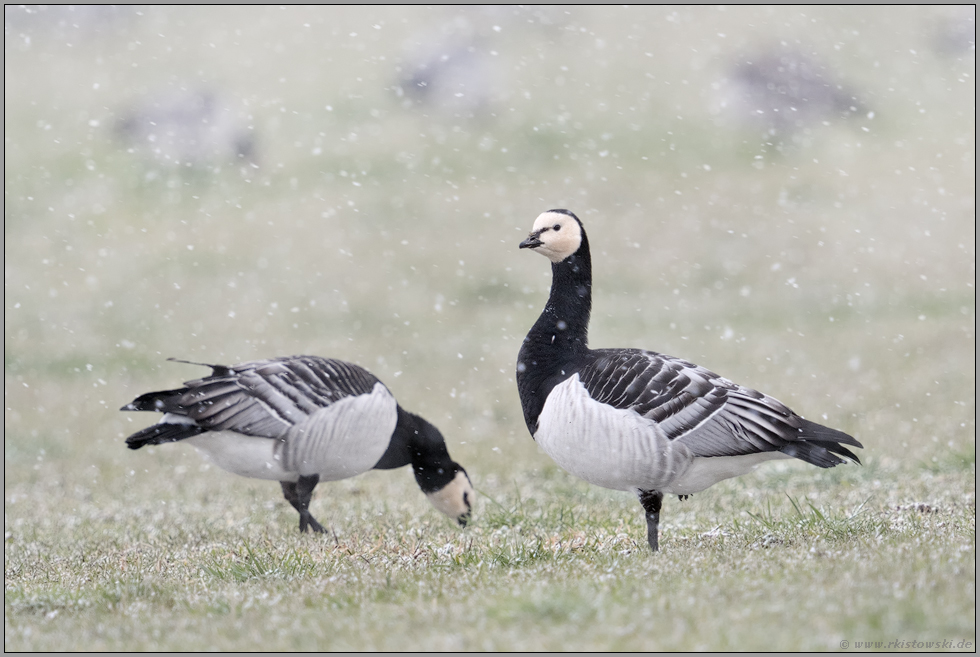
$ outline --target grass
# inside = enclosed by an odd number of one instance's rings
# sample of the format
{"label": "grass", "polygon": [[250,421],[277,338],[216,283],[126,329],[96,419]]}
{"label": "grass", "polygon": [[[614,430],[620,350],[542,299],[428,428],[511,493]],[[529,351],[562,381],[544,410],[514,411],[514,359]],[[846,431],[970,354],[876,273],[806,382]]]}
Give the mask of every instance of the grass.
{"label": "grass", "polygon": [[[952,54],[932,46],[956,8],[774,8],[394,9],[146,9],[99,18],[66,9],[10,9],[5,44],[5,649],[11,651],[272,650],[839,650],[842,641],[975,640],[975,88],[973,52]],[[589,486],[565,474],[537,450],[524,425],[512,373],[519,343],[542,307],[551,278],[545,261],[515,249],[538,212],[570,207],[589,227],[596,272],[592,346],[638,346],[681,356],[777,397],[802,414],[859,437],[863,466],[826,470],[780,461],[663,508],[661,553],[649,554],[641,507],[631,495]],[[437,424],[480,492],[472,525],[460,530],[428,506],[407,469],[319,485],[311,509],[329,533],[300,536],[296,514],[274,483],[242,479],[210,468],[187,446],[168,445],[130,452],[121,441],[151,420],[116,410],[138,394],[198,376],[204,371],[166,357],[218,363],[310,352],[358,362],[387,382],[403,405]],[[791,134],[766,135],[717,108],[713,87],[731,73],[727,62],[769,44],[774,35],[811,52],[874,109],[875,116],[810,122]],[[202,87],[213,90],[256,135],[257,166],[216,156],[178,167],[114,136],[112,125],[140,100]],[[396,90],[427,48],[459,42],[497,52],[483,105],[413,102]]]}
{"label": "grass", "polygon": [[[751,499],[774,483],[763,476],[747,485],[729,484],[668,508],[663,553],[648,555],[638,505],[620,496],[575,485],[582,501],[575,503],[543,485],[549,501],[540,505],[510,495],[510,505],[498,507],[485,500],[478,525],[459,532],[430,512],[351,524],[331,523],[335,536],[299,536],[286,509],[254,514],[250,522],[221,522],[225,509],[179,511],[180,520],[158,513],[151,528],[138,513],[107,513],[104,504],[92,505],[71,531],[73,545],[7,532],[7,644],[54,650],[75,646],[183,649],[259,645],[291,649],[398,649],[407,645],[435,649],[563,649],[571,642],[588,649],[762,648],[773,645],[802,649],[832,649],[843,638],[910,636],[925,639],[969,636],[969,622],[960,606],[973,587],[975,526],[971,499],[952,494],[929,505],[888,505],[881,493],[867,497],[871,482],[859,474],[849,487],[825,485],[813,498]],[[945,477],[944,484],[965,484],[966,476]],[[718,632],[710,637],[701,633],[707,625]]]}

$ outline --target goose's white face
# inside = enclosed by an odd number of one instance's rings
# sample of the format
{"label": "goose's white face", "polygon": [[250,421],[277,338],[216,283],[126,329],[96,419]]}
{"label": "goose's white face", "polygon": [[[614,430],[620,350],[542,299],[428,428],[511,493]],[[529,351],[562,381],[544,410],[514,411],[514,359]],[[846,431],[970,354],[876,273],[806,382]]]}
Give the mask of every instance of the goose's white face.
{"label": "goose's white face", "polygon": [[545,256],[554,263],[561,262],[577,251],[581,245],[582,239],[582,232],[579,222],[571,216],[557,212],[549,211],[538,216],[527,239],[520,244],[519,248],[529,248]]}
{"label": "goose's white face", "polygon": [[456,521],[459,525],[464,526],[468,523],[472,512],[472,504],[475,494],[468,476],[461,467],[460,470],[452,481],[440,490],[425,494],[435,508]]}

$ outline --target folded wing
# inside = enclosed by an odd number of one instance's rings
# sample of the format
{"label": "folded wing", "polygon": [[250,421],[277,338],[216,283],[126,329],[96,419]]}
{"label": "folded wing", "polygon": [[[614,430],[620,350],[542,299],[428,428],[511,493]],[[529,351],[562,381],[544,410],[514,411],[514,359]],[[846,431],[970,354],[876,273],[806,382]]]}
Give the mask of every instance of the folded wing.
{"label": "folded wing", "polygon": [[649,351],[625,349],[593,351],[595,356],[579,373],[581,381],[593,399],[621,409],[628,409],[658,424],[668,438],[686,446],[697,457],[734,456],[773,451],[778,451],[822,467],[828,467],[844,462],[839,455],[857,462],[857,457],[840,443],[861,447],[860,443],[849,435],[803,419],[777,400],[755,390],[738,385],[704,368],[684,360]]}
{"label": "folded wing", "polygon": [[186,382],[184,388],[144,394],[121,409],[153,411],[167,413],[163,422],[131,436],[126,442],[134,449],[146,444],[157,444],[187,438],[205,431],[231,431],[249,436],[284,439],[291,428],[302,424],[317,412],[343,399],[372,393],[378,379],[362,368],[347,362],[312,356],[293,356],[245,363],[233,366],[211,365],[213,371],[210,376]]}

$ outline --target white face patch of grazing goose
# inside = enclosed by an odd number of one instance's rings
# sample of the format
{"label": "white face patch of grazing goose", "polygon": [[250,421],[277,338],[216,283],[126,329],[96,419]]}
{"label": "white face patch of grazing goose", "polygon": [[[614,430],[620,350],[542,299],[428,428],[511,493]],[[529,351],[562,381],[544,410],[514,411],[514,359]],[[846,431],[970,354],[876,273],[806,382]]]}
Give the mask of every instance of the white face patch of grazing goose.
{"label": "white face patch of grazing goose", "polygon": [[472,510],[472,503],[475,497],[475,492],[466,473],[460,470],[453,480],[441,489],[430,493],[426,493],[427,498],[436,509],[454,519],[460,524],[465,525],[469,520]]}
{"label": "white face patch of grazing goose", "polygon": [[553,262],[561,262],[578,250],[581,244],[581,229],[578,222],[572,217],[565,214],[549,211],[538,216],[533,225],[529,238],[535,237],[542,243],[537,246],[530,246],[534,251],[543,255]]}

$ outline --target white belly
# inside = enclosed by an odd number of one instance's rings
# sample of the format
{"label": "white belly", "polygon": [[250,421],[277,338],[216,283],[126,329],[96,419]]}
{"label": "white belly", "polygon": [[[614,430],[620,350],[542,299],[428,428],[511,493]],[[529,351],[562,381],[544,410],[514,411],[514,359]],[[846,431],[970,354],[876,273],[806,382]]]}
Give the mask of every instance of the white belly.
{"label": "white belly", "polygon": [[619,409],[597,402],[590,397],[576,374],[554,388],[549,395],[538,420],[538,429],[534,437],[542,449],[563,469],[596,485],[618,490],[665,490],[665,486],[689,467],[692,456],[686,448],[671,444],[657,424],[629,410]]}
{"label": "white belly", "polygon": [[397,406],[392,394],[379,382],[370,394],[346,398],[317,411],[291,428],[282,440],[249,436],[229,431],[204,433],[188,440],[212,462],[223,469],[247,477],[295,482],[299,476],[318,475],[321,481],[339,480],[369,471],[380,459],[388,447],[397,422]]}
{"label": "white belly", "polygon": [[791,458],[783,453],[775,451],[735,456],[695,457],[687,471],[668,485],[662,491],[669,494],[684,495],[699,492],[722,480],[749,473],[762,463],[769,460]]}
{"label": "white belly", "polygon": [[249,436],[234,432],[207,432],[190,438],[185,441],[195,447],[208,461],[225,470],[245,477],[296,482],[299,476],[298,472],[288,472],[283,468],[281,460],[274,450],[276,441],[269,438]]}
{"label": "white belly", "polygon": [[786,456],[778,452],[770,452],[737,456],[697,457],[683,444],[668,439],[658,424],[630,410],[620,409],[595,401],[590,397],[576,374],[554,388],[545,403],[534,438],[541,448],[563,469],[591,483],[608,488],[622,490],[655,490],[670,494],[684,495],[698,492],[724,479],[747,473],[763,461]]}

